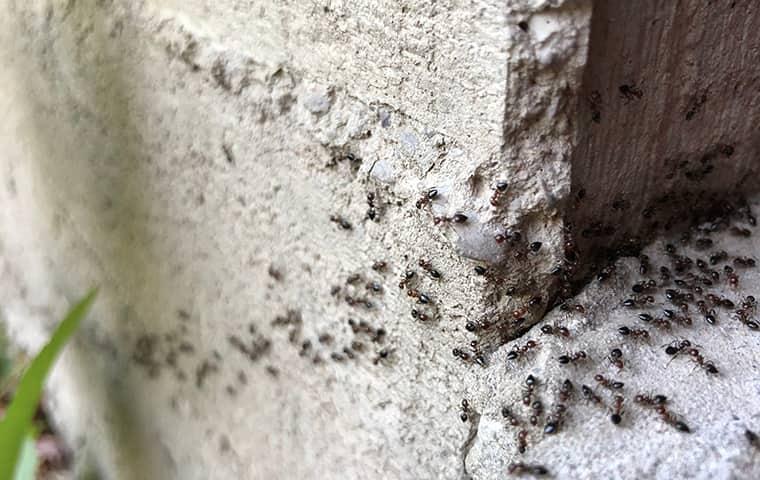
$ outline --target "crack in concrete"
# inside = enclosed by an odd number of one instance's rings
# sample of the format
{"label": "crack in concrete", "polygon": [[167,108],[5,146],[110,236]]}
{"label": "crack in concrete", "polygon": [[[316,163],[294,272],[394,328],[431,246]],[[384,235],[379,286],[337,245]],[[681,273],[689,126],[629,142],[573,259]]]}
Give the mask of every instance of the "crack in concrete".
{"label": "crack in concrete", "polygon": [[462,471],[461,480],[471,480],[472,476],[467,472],[466,459],[471,449],[478,434],[479,426],[481,415],[476,411],[472,411],[468,413],[470,425],[470,428],[466,439],[460,448],[462,461]]}

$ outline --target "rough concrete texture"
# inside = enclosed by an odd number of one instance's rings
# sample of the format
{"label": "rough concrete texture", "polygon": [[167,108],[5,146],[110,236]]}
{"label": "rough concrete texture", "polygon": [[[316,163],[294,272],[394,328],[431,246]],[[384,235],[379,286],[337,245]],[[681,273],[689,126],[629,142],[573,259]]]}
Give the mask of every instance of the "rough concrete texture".
{"label": "rough concrete texture", "polygon": [[[504,367],[511,343],[488,355],[511,334],[541,316],[549,295],[547,275],[563,256],[563,209],[569,195],[575,112],[590,25],[590,2],[407,2],[403,4],[276,2],[8,2],[0,24],[0,82],[5,119],[0,124],[2,313],[15,339],[31,350],[37,349],[68,304],[94,283],[103,286],[96,308],[52,379],[48,400],[70,439],[82,452],[80,468],[93,468],[105,478],[457,478],[501,476],[514,455],[514,431],[496,428],[499,404],[518,395],[529,370],[553,387],[555,346],[547,338],[527,370]],[[667,383],[672,404],[697,430],[691,437],[658,431],[656,417],[627,404],[622,431],[612,440],[582,430],[609,425],[603,409],[571,405],[561,435],[542,441],[532,428],[526,458],[544,462],[553,472],[612,473],[615,458],[638,454],[646,434],[649,460],[672,442],[701,439],[678,447],[697,453],[715,448],[715,458],[749,462],[737,423],[724,424],[717,394],[702,407],[682,400],[740,375],[718,360],[722,338],[700,327],[691,334],[716,361],[722,375],[708,380],[681,355],[663,372],[682,372]],[[587,349],[595,365],[603,363],[603,313],[615,305],[614,288],[569,324],[575,344]],[[656,336],[640,358],[652,358],[652,383],[664,359]],[[685,456],[663,461],[662,478],[697,461]],[[635,370],[625,369],[626,393],[649,386]],[[495,233],[523,233],[509,251],[494,243]],[[459,404],[466,396],[472,405],[471,422],[460,422]],[[759,428],[747,405],[734,409],[748,427]],[[418,209],[414,204],[435,186],[438,196]],[[571,378],[589,382],[590,367],[578,367]],[[758,341],[745,330],[736,329],[733,341]],[[408,268],[416,272],[404,290],[397,287]],[[510,185],[491,203],[498,179]],[[745,378],[735,397],[757,386]],[[432,219],[467,214],[464,223]],[[733,334],[727,318],[716,331]],[[537,305],[523,310],[532,296],[542,296]],[[550,462],[548,445],[563,460]],[[708,437],[713,427],[725,442]],[[503,324],[523,315],[525,323]],[[541,240],[537,253],[526,246]]]}

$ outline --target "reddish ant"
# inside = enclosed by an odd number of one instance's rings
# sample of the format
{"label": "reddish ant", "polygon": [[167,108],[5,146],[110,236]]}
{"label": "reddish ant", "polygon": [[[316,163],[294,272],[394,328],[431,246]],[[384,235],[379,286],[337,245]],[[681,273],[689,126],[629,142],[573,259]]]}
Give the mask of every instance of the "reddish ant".
{"label": "reddish ant", "polygon": [[494,192],[490,199],[490,204],[495,207],[499,205],[501,197],[506,191],[508,187],[508,183],[505,181],[500,181],[495,184]]}
{"label": "reddish ant", "polygon": [[611,364],[615,365],[619,370],[623,369],[624,365],[622,356],[622,352],[619,348],[615,348],[610,351],[609,357],[607,357]]}
{"label": "reddish ant", "polygon": [[436,279],[440,279],[441,275],[439,271],[433,268],[431,262],[424,259],[420,258],[418,263],[420,267],[428,273],[432,278]]}
{"label": "reddish ant", "polygon": [[622,326],[617,329],[619,333],[624,336],[632,336],[633,338],[637,338],[645,340],[649,340],[649,331],[642,329],[631,328],[626,326]]}
{"label": "reddish ant", "polygon": [[504,418],[508,421],[511,426],[519,426],[520,424],[519,420],[516,418],[509,408],[505,406],[506,407],[502,407],[501,412],[502,417]]}
{"label": "reddish ant", "polygon": [[577,352],[569,352],[565,354],[558,357],[558,363],[563,364],[575,363],[577,362],[586,360],[587,356],[584,351],[579,351]]}
{"label": "reddish ant", "polygon": [[534,392],[535,387],[537,386],[538,380],[531,374],[526,378],[525,382],[525,386],[523,389],[523,404],[527,406],[531,404],[532,396]]}
{"label": "reddish ant", "polygon": [[607,378],[600,374],[596,374],[594,378],[599,384],[609,389],[621,389],[625,386],[623,382],[615,381]]}
{"label": "reddish ant", "polygon": [[527,445],[527,439],[528,431],[526,430],[520,430],[517,435],[518,451],[520,454],[525,453]]}
{"label": "reddish ant", "polygon": [[435,188],[431,188],[424,193],[417,201],[415,205],[417,209],[419,209],[428,204],[438,196],[438,190]]}
{"label": "reddish ant", "polygon": [[624,399],[621,395],[616,395],[614,399],[613,408],[613,412],[610,417],[611,422],[616,425],[620,424],[622,420],[622,416],[623,410],[622,410]]}
{"label": "reddish ant", "polygon": [[541,327],[541,331],[543,334],[550,335],[569,337],[570,336],[570,332],[567,328],[563,326],[558,326],[556,323],[552,325],[545,325]]}
{"label": "reddish ant", "polygon": [[528,340],[523,346],[519,347],[515,346],[507,355],[507,360],[515,360],[521,356],[523,356],[530,351],[541,346],[538,342],[534,340]]}
{"label": "reddish ant", "polygon": [[456,213],[450,217],[445,217],[438,216],[434,217],[434,224],[438,225],[442,223],[452,223],[461,224],[467,222],[468,218],[465,214],[461,213]]}
{"label": "reddish ant", "polygon": [[536,400],[531,404],[532,414],[530,418],[530,425],[536,426],[538,422],[538,418],[541,414],[543,410],[543,406],[540,400]]}
{"label": "reddish ant", "polygon": [[595,394],[592,388],[586,385],[582,385],[581,390],[584,398],[588,401],[593,403],[597,405],[603,405],[603,402],[599,396]]}
{"label": "reddish ant", "polygon": [[698,366],[704,370],[709,374],[718,374],[718,370],[712,361],[706,361],[699,351],[699,350],[695,348],[691,348],[688,352],[692,359]]}

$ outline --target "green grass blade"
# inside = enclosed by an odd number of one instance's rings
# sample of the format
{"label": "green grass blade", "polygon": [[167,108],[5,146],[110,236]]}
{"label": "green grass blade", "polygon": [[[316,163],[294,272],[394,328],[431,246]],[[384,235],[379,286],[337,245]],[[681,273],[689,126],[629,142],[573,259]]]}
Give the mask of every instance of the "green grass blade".
{"label": "green grass blade", "polygon": [[31,434],[27,434],[23,443],[19,458],[15,470],[15,475],[13,476],[13,480],[33,480],[36,478],[36,474],[38,463],[37,451],[35,442]]}
{"label": "green grass blade", "polygon": [[87,296],[71,309],[67,315],[57,328],[48,344],[38,353],[24,374],[4,418],[0,422],[0,480],[10,480],[15,471],[20,452],[27,435],[40,399],[45,379],[56,358],[65,344],[89,309],[97,293],[97,289],[92,289]]}

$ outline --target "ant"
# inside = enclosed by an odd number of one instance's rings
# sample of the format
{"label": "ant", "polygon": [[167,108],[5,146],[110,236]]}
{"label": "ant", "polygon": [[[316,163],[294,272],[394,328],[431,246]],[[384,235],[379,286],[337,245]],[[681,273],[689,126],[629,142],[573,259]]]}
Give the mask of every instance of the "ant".
{"label": "ant", "polygon": [[386,360],[392,352],[387,348],[382,348],[382,349],[378,351],[377,355],[373,360],[373,364],[376,365]]}
{"label": "ant", "polygon": [[619,86],[619,90],[621,98],[625,99],[625,103],[629,103],[630,101],[642,98],[643,94],[642,90],[635,85],[635,83],[629,84],[623,84]]}
{"label": "ant", "polygon": [[467,399],[463,399],[461,402],[460,408],[461,412],[460,414],[460,418],[463,422],[467,422],[469,418],[469,414],[470,410],[469,406],[469,402]]}
{"label": "ant", "polygon": [[549,335],[553,335],[566,337],[570,337],[570,332],[567,328],[563,326],[558,326],[556,323],[552,325],[546,325],[542,326],[540,330],[544,334]]}
{"label": "ant", "polygon": [[699,351],[699,350],[695,348],[691,348],[688,352],[692,359],[698,366],[704,370],[709,374],[718,374],[718,370],[712,361],[706,361]]}
{"label": "ant", "polygon": [[375,204],[375,193],[369,191],[366,196],[368,207],[367,211],[366,216],[369,220],[376,220],[378,214],[378,210]]}
{"label": "ant", "polygon": [[566,410],[566,405],[565,405],[572,396],[574,391],[574,386],[569,379],[565,379],[560,388],[559,394],[558,396],[559,402],[555,405],[551,414],[547,416],[547,420],[544,429],[544,434],[552,434],[557,432],[562,422],[563,415]]}
{"label": "ant", "polygon": [[583,396],[586,400],[591,402],[597,405],[601,405],[604,403],[599,396],[595,394],[592,388],[584,384],[581,388]]}
{"label": "ant", "polygon": [[665,349],[665,352],[667,355],[674,356],[680,353],[690,347],[691,347],[691,342],[685,339],[680,341],[676,340],[667,345]]}
{"label": "ant", "polygon": [[665,405],[661,405],[654,407],[655,413],[658,413],[662,421],[678,430],[682,432],[689,433],[691,431],[687,424],[678,418],[678,416],[669,411]]}
{"label": "ant", "polygon": [[418,262],[419,266],[429,274],[432,278],[436,279],[440,279],[441,275],[439,271],[433,268],[431,262],[424,259],[420,258]]}
{"label": "ant", "polygon": [[467,222],[468,218],[465,214],[461,213],[456,213],[451,217],[439,217],[441,216],[434,217],[434,224],[439,225],[437,224],[444,223],[454,223],[461,224]]}
{"label": "ant", "polygon": [[373,263],[371,268],[375,271],[382,272],[386,270],[387,268],[387,264],[384,260],[379,260],[374,262]]}
{"label": "ant", "polygon": [[615,366],[620,370],[622,370],[624,366],[622,355],[622,351],[618,348],[613,348],[610,352],[609,356],[607,357],[611,364]]}
{"label": "ant", "polygon": [[618,425],[621,423],[623,410],[622,409],[624,401],[624,397],[620,395],[616,395],[614,399],[612,414],[611,413],[610,419],[613,424]]}
{"label": "ant", "polygon": [[407,288],[416,275],[416,271],[408,269],[404,273],[400,282],[399,283],[399,289],[403,289]]}
{"label": "ant", "polygon": [[632,308],[641,307],[655,302],[655,298],[650,295],[635,295],[630,298],[623,301],[622,305],[628,308]]}
{"label": "ant", "polygon": [[754,259],[747,257],[738,257],[733,260],[733,262],[734,266],[739,267],[747,268],[751,268],[756,266],[756,262]]}
{"label": "ant", "polygon": [[534,340],[528,340],[524,346],[520,347],[516,347],[506,355],[508,360],[516,360],[518,357],[523,356],[530,351],[540,346],[538,342]]}
{"label": "ant", "polygon": [[578,304],[570,305],[566,303],[562,303],[559,307],[561,311],[569,311],[573,310],[578,313],[585,313],[585,308],[582,304]]}
{"label": "ant", "polygon": [[508,474],[520,476],[525,475],[544,476],[548,474],[548,470],[545,466],[521,463],[512,463],[509,465],[507,470]]}
{"label": "ant", "polygon": [[558,357],[558,363],[563,364],[575,363],[579,361],[583,361],[587,358],[587,354],[583,351],[579,351],[572,353],[572,352],[562,355]]}
{"label": "ant", "polygon": [[720,251],[713,254],[709,257],[709,262],[711,265],[715,265],[722,261],[727,259],[728,257],[728,253],[724,251]]}
{"label": "ant", "polygon": [[519,420],[514,415],[508,407],[504,406],[501,410],[501,414],[503,418],[504,418],[508,421],[511,426],[519,426],[520,424]]}
{"label": "ant", "polygon": [[750,445],[759,450],[760,450],[760,436],[754,432],[748,429],[745,429],[745,436],[750,444]]}
{"label": "ant", "polygon": [[656,288],[657,284],[655,280],[651,280],[645,281],[647,280],[642,280],[638,282],[631,287],[632,292],[636,294],[640,294],[649,292]]}
{"label": "ant", "polygon": [[531,409],[533,414],[530,418],[530,425],[536,426],[538,422],[538,418],[541,414],[543,410],[543,406],[540,400],[535,400],[531,405]]}
{"label": "ant", "polygon": [[640,394],[635,397],[634,401],[642,406],[653,409],[660,417],[662,421],[680,431],[689,433],[690,429],[686,423],[679,419],[676,415],[669,411],[666,404],[668,399],[663,395],[655,395],[653,398],[648,395]]}
{"label": "ant", "polygon": [[634,401],[639,404],[648,407],[654,407],[660,405],[665,405],[667,402],[667,397],[659,394],[654,396],[653,397],[645,394],[639,394],[635,396]]}
{"label": "ant", "polygon": [[538,383],[538,380],[531,374],[525,379],[525,386],[523,389],[523,404],[527,406],[531,404],[532,397],[534,390]]}
{"label": "ant", "polygon": [[649,331],[642,329],[631,328],[627,326],[622,326],[617,329],[619,333],[624,336],[631,336],[634,338],[639,338],[645,340],[649,340]]}
{"label": "ant", "polygon": [[642,275],[646,275],[650,269],[651,267],[648,256],[643,254],[639,256],[639,273]]}
{"label": "ant", "polygon": [[438,190],[435,188],[430,188],[416,201],[415,205],[417,209],[419,209],[428,204],[438,196]]}
{"label": "ant", "polygon": [[495,207],[499,205],[501,197],[506,191],[508,187],[508,183],[505,181],[498,181],[495,186],[493,194],[490,199],[490,204]]}
{"label": "ant", "polygon": [[459,348],[454,348],[452,351],[453,356],[459,358],[464,361],[469,361],[470,357],[469,353],[468,353],[463,350]]}
{"label": "ant", "polygon": [[520,430],[517,435],[518,451],[518,452],[522,454],[525,453],[527,445],[527,439],[528,431],[526,430]]}
{"label": "ant", "polygon": [[330,221],[339,225],[342,229],[346,230],[350,230],[353,228],[351,223],[347,220],[341,216],[333,214],[329,216]]}
{"label": "ant", "polygon": [[594,378],[599,384],[609,389],[614,389],[616,390],[621,389],[625,386],[623,382],[615,381],[607,378],[600,374],[596,374]]}

